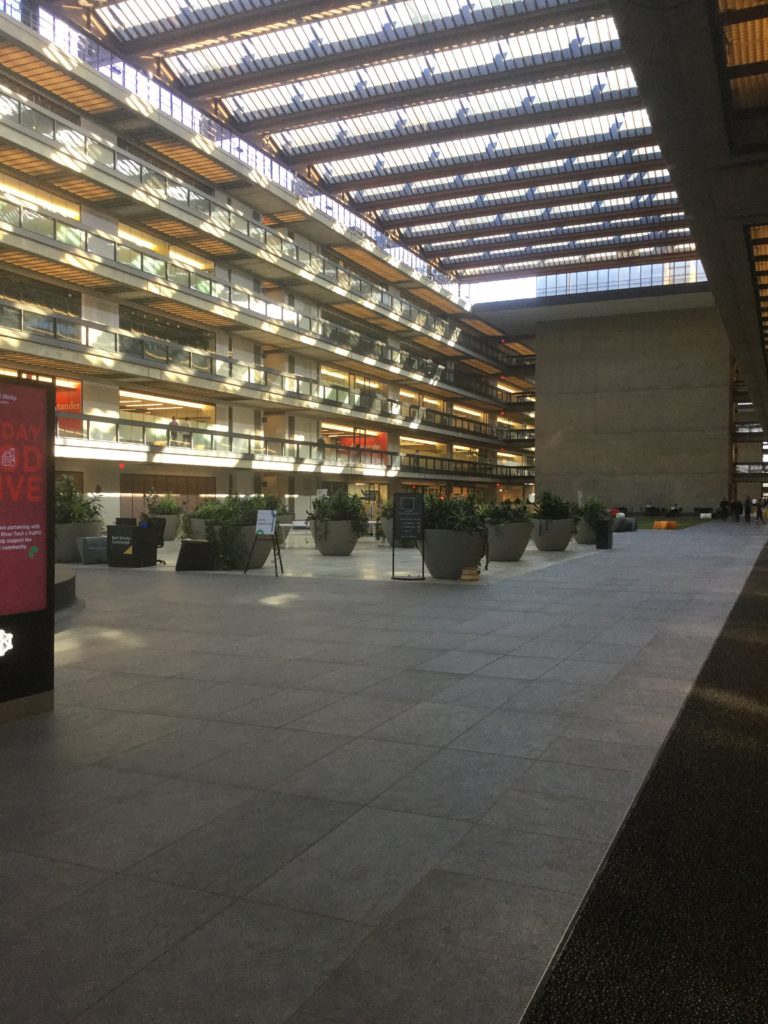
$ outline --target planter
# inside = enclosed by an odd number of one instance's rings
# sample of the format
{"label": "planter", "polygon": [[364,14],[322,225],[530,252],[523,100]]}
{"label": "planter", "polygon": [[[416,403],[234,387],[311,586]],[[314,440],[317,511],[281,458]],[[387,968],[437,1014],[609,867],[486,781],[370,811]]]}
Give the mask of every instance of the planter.
{"label": "planter", "polygon": [[[247,526],[241,528],[239,532],[239,541],[244,550],[243,557],[236,561],[235,568],[239,570],[250,569],[257,569],[263,567],[272,552],[273,540],[271,536],[257,538],[255,545],[253,545],[255,530],[255,526]],[[250,560],[247,559],[250,551]],[[253,548],[251,553],[252,544]]]}
{"label": "planter", "polygon": [[284,546],[288,536],[290,534],[293,522],[293,515],[289,513],[276,516],[276,522],[278,529],[278,534],[280,545]]}
{"label": "planter", "polygon": [[489,561],[516,561],[521,558],[531,537],[533,526],[533,522],[520,522],[516,523],[488,524],[488,539]]}
{"label": "planter", "polygon": [[[380,521],[382,531],[386,540],[390,546],[393,546],[393,519],[382,518]],[[395,546],[399,548],[412,548],[416,544],[415,540],[396,541]]]}
{"label": "planter", "polygon": [[165,520],[165,525],[163,537],[164,542],[168,542],[175,539],[178,531],[180,516],[175,513],[170,515],[164,515],[152,516],[152,518]]}
{"label": "planter", "polygon": [[55,524],[55,562],[79,562],[80,558],[77,540],[86,537],[96,537],[102,535],[104,528],[104,523],[101,519],[83,523]]}
{"label": "planter", "polygon": [[424,562],[431,576],[440,579],[459,579],[464,568],[475,567],[479,564],[485,551],[486,539],[482,533],[472,533],[450,530],[426,529],[424,533]]}
{"label": "planter", "polygon": [[351,521],[347,520],[312,520],[311,529],[317,550],[323,555],[338,556],[347,556],[351,554],[357,542],[357,538],[354,534]]}
{"label": "planter", "polygon": [[573,518],[565,519],[534,519],[533,540],[539,551],[564,551],[567,547],[573,534],[574,527]]}
{"label": "planter", "polygon": [[595,546],[597,540],[595,527],[591,526],[586,520],[582,518],[578,522],[575,535],[575,539],[577,543]]}

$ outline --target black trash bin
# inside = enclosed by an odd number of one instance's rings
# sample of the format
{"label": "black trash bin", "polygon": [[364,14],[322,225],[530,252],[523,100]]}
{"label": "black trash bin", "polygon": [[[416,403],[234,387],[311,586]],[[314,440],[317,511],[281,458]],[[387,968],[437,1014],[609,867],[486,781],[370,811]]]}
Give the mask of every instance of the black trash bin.
{"label": "black trash bin", "polygon": [[612,543],[613,533],[613,524],[611,519],[599,519],[596,524],[596,549],[611,549],[613,545]]}

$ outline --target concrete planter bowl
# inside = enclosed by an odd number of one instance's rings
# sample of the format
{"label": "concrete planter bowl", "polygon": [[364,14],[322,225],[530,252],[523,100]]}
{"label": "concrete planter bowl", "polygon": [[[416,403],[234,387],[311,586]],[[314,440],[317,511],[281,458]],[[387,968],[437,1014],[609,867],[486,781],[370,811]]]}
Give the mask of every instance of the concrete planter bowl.
{"label": "concrete planter bowl", "polygon": [[347,556],[352,553],[357,542],[357,538],[353,530],[352,522],[348,520],[312,520],[311,529],[316,548],[322,555],[333,556]]}
{"label": "concrete planter bowl", "polygon": [[480,563],[485,549],[486,538],[482,533],[437,529],[425,529],[424,534],[424,562],[431,576],[440,579],[459,579],[464,568],[475,567]]}
{"label": "concrete planter bowl", "polygon": [[254,546],[255,525],[242,527],[239,532],[239,542],[244,552],[243,557],[237,560],[235,568],[239,570],[260,568],[264,566],[272,551],[273,541],[272,536],[262,536],[257,538]]}
{"label": "concrete planter bowl", "polygon": [[199,518],[190,517],[189,524],[189,538],[196,540],[207,540],[206,525],[207,520]]}
{"label": "concrete planter bowl", "polygon": [[570,542],[574,529],[574,523],[572,518],[565,519],[533,519],[533,540],[538,550],[543,551],[564,551]]}
{"label": "concrete planter bowl", "polygon": [[175,540],[178,531],[180,516],[176,514],[163,515],[153,516],[153,518],[161,519],[165,519],[165,525],[163,537],[164,542]]}
{"label": "concrete planter bowl", "polygon": [[55,561],[64,563],[79,562],[80,556],[77,541],[82,538],[100,536],[104,530],[104,523],[101,519],[83,523],[68,523],[55,525]]}
{"label": "concrete planter bowl", "polygon": [[575,539],[577,543],[587,545],[595,546],[597,540],[595,527],[592,526],[583,518],[579,520],[576,528]]}
{"label": "concrete planter bowl", "polygon": [[533,522],[528,522],[488,524],[488,541],[489,561],[518,561],[522,556],[533,533]]}

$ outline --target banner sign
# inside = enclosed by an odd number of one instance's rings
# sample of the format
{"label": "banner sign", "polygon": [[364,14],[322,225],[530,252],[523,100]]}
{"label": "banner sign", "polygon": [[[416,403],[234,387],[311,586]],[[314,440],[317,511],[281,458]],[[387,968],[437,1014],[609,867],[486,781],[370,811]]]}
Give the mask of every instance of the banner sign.
{"label": "banner sign", "polygon": [[53,479],[54,391],[51,385],[33,382],[19,382],[0,378],[0,703],[45,692],[53,687]]}

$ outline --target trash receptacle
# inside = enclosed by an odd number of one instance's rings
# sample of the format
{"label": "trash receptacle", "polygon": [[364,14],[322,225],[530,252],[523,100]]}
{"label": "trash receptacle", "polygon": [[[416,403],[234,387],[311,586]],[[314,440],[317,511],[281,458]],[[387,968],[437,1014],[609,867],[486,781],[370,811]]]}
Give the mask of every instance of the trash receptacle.
{"label": "trash receptacle", "polygon": [[596,547],[599,549],[612,549],[612,520],[608,519],[599,519],[596,524]]}

